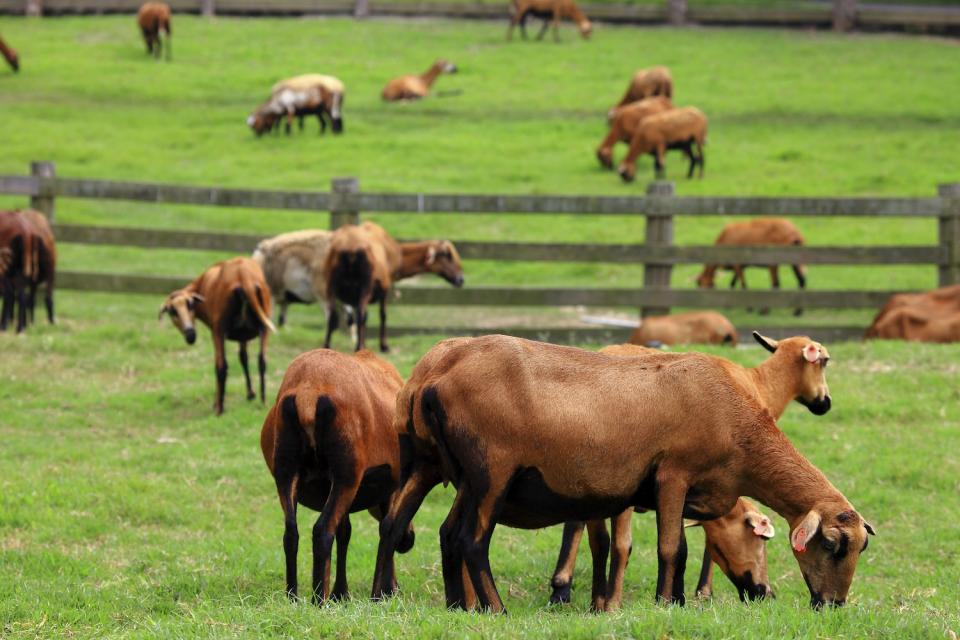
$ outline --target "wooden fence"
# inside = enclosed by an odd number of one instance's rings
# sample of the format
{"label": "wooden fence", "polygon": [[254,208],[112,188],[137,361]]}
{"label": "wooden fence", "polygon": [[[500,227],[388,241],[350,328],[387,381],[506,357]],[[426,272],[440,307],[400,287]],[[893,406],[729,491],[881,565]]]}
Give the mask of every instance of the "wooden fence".
{"label": "wooden fence", "polygon": [[[710,263],[763,265],[801,263],[812,265],[928,265],[938,269],[940,285],[960,283],[960,184],[942,185],[934,198],[850,198],[674,197],[672,182],[652,182],[646,196],[581,196],[364,193],[355,178],[335,179],[329,192],[276,191],[59,178],[51,162],[33,162],[30,176],[0,176],[0,194],[28,195],[31,206],[49,215],[59,242],[250,253],[262,235],[58,224],[55,217],[56,198],[104,199],[207,206],[302,210],[328,214],[332,226],[359,220],[360,212],[413,215],[423,214],[628,215],[645,216],[646,232],[644,244],[578,244],[454,241],[465,260],[600,262],[644,265],[643,288],[607,288],[469,286],[464,288],[403,286],[399,303],[406,305],[637,307],[646,314],[667,312],[671,307],[704,308],[803,308],[870,309],[880,307],[893,291],[861,290],[707,290],[670,288],[670,278],[673,265]],[[939,244],[924,246],[744,247],[676,246],[673,242],[673,223],[678,216],[713,216],[900,217],[938,219]],[[154,294],[161,295],[183,285],[191,277],[85,273],[63,270],[58,275],[58,287],[67,289]],[[529,329],[500,329],[554,340],[621,339],[627,330]],[[862,333],[863,327],[818,327],[815,332],[824,339],[848,338]],[[415,332],[446,332],[449,327],[409,329]],[[782,326],[774,335],[804,328]]]}
{"label": "wooden fence", "polygon": [[[834,3],[786,5],[772,7],[679,3],[667,0],[659,4],[584,3],[582,7],[593,21],[640,24],[651,23],[722,25],[755,25],[809,27],[830,27],[845,30],[856,28],[955,31],[960,29],[960,8],[955,5],[906,6],[852,3],[848,0]],[[508,2],[504,0],[463,2],[426,1],[420,0],[378,2],[374,0],[255,0],[166,0],[175,12],[232,15],[338,15],[506,19]],[[143,0],[5,0],[0,3],[0,13],[36,15],[135,13]]]}

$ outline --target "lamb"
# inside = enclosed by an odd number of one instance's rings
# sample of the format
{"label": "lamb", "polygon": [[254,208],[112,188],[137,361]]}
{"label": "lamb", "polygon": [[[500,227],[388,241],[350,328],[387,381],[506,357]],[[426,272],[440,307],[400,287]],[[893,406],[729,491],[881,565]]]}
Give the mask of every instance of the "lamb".
{"label": "lamb", "polygon": [[239,341],[239,359],[245,375],[248,401],[255,398],[248,367],[247,341],[259,336],[260,345],[258,360],[261,402],[265,402],[266,343],[269,331],[276,331],[270,319],[271,309],[270,292],[259,265],[250,258],[238,257],[214,264],[187,286],[171,293],[160,308],[160,319],[166,313],[190,346],[196,341],[195,319],[199,319],[210,328],[214,344],[217,387],[214,408],[216,415],[222,415],[224,408],[224,397],[227,369],[225,354],[225,339]]}
{"label": "lamb", "polygon": [[[792,400],[797,400],[816,415],[824,415],[831,408],[831,399],[823,370],[830,357],[824,346],[805,338],[793,338],[778,342],[754,332],[754,338],[773,355],[757,368],[746,368],[723,359],[717,359],[744,390],[750,394],[778,420]],[[765,552],[762,543],[751,538],[730,539],[730,527],[742,521],[741,515],[751,509],[738,505],[729,514],[704,527],[708,537],[697,593],[708,596],[711,589],[711,558],[718,563],[738,589],[742,601],[746,595],[754,600],[772,594],[766,576]],[[597,610],[610,610],[620,607],[623,577],[632,544],[632,538],[629,522],[632,508],[611,519],[613,538],[610,577],[605,598],[597,596],[598,591],[595,585],[593,608]],[[576,548],[584,526],[583,522],[569,522],[564,525],[563,539],[555,573],[551,583],[554,589],[551,602],[568,601]],[[635,344],[606,346],[600,353],[626,357],[652,355],[660,352]],[[811,354],[815,348],[824,368],[811,367],[808,358],[791,358],[790,354],[809,347]],[[587,523],[589,536],[603,539],[607,534],[603,520]],[[766,530],[763,520],[757,518],[755,532],[761,537]],[[740,558],[733,567],[728,558]],[[723,544],[723,549],[710,549],[718,544]]]}
{"label": "lamb", "polygon": [[165,2],[147,2],[141,6],[138,12],[137,20],[145,41],[148,55],[152,54],[155,58],[160,59],[163,43],[160,35],[162,31],[166,33],[166,60],[170,60],[172,55],[171,36],[171,9]]}
{"label": "lamb", "polygon": [[248,117],[247,123],[258,137],[271,129],[284,117],[286,118],[286,132],[290,134],[294,117],[299,117],[302,130],[304,115],[316,115],[320,123],[320,133],[324,132],[326,125],[323,116],[325,112],[331,118],[331,128],[334,134],[343,132],[342,106],[345,95],[345,87],[340,80],[332,76],[320,74],[305,74],[278,82],[272,87],[271,97]]}
{"label": "lamb", "polygon": [[629,337],[628,343],[642,346],[661,344],[669,345],[692,344],[725,344],[736,347],[737,341],[737,333],[735,328],[726,317],[716,311],[695,311],[670,315],[645,317]]}
{"label": "lamb", "polygon": [[13,70],[15,72],[19,72],[19,58],[17,52],[12,48],[8,46],[2,38],[0,38],[0,53],[4,58]]}
{"label": "lamb", "polygon": [[636,172],[636,160],[641,155],[649,153],[654,156],[656,178],[664,177],[664,156],[668,149],[681,149],[689,159],[688,179],[693,176],[694,168],[699,164],[699,178],[703,177],[704,164],[705,160],[703,146],[706,142],[707,128],[707,117],[696,107],[684,107],[652,115],[642,121],[631,141],[627,156],[620,164],[618,171],[624,182],[633,182]]}
{"label": "lamb", "polygon": [[8,323],[12,322],[16,313],[16,333],[22,332],[27,327],[30,292],[34,287],[40,271],[41,255],[40,242],[35,225],[22,211],[0,211],[0,292],[3,298],[3,303],[0,309],[0,331],[5,331]]}
{"label": "lamb", "polygon": [[427,71],[419,75],[406,75],[390,80],[383,90],[381,98],[385,101],[396,101],[422,99],[428,95],[433,84],[442,73],[457,73],[457,68],[454,64],[438,58]]}
{"label": "lamb", "polygon": [[395,281],[431,271],[459,289],[464,283],[463,272],[458,252],[450,241],[433,241],[406,243],[398,243],[380,226],[369,221],[359,225],[344,225],[333,233],[323,270],[326,275],[324,298],[327,306],[327,331],[324,346],[329,348],[333,331],[338,324],[335,302],[339,300],[356,309],[357,333],[356,350],[364,349],[366,335],[367,307],[372,303],[380,303],[380,349],[384,352],[389,350],[386,339],[386,311],[387,295]]}
{"label": "lamb", "polygon": [[[489,542],[496,522],[534,529],[565,521],[607,518],[630,506],[657,510],[659,571],[656,596],[664,602],[684,603],[683,576],[686,552],[682,523],[684,516],[707,521],[730,511],[740,495],[753,496],[785,517],[791,526],[791,544],[815,606],[845,603],[858,559],[873,529],[834,486],[790,444],[755,394],[744,391],[718,360],[702,354],[655,354],[625,358],[504,336],[484,336],[445,350],[431,373],[412,390],[413,401],[407,413],[415,448],[439,450],[443,480],[457,485],[457,496],[441,530],[441,554],[448,606],[464,606],[468,592],[461,569],[464,563],[480,607],[495,612],[505,611],[489,566]],[[790,357],[822,370],[824,364],[819,347],[800,338],[775,345]]]}
{"label": "lamb", "polygon": [[[715,241],[715,246],[755,246],[762,245],[785,246],[804,246],[804,237],[791,221],[781,218],[756,218],[751,220],[727,223]],[[698,288],[713,288],[715,284],[715,274],[721,265],[707,264],[697,279]],[[734,271],[734,277],[730,284],[732,290],[739,281],[743,290],[747,288],[743,269],[750,265],[738,264],[723,267]],[[806,284],[806,268],[801,264],[791,265],[800,289],[804,289]],[[770,265],[769,270],[773,289],[780,289],[779,272],[779,265]],[[796,308],[794,315],[799,316],[803,313],[803,308]],[[766,313],[765,309],[760,313]]]}
{"label": "lamb", "polygon": [[618,107],[611,111],[610,130],[597,149],[596,154],[601,165],[609,170],[613,168],[612,154],[614,145],[618,142],[630,144],[640,125],[649,116],[667,111],[674,108],[670,98],[665,96],[656,96],[634,102],[622,107]]}
{"label": "lamb", "polygon": [[592,25],[586,16],[577,6],[574,0],[511,0],[512,12],[510,25],[507,34],[508,41],[512,39],[512,34],[515,27],[519,23],[523,39],[527,38],[525,26],[527,17],[531,15],[545,21],[536,39],[541,41],[549,25],[553,25],[554,41],[559,41],[558,25],[561,18],[567,18],[575,23],[582,38],[589,39],[592,32]]}
{"label": "lamb", "polygon": [[332,233],[326,230],[312,229],[286,233],[261,241],[257,246],[252,257],[261,267],[273,298],[280,307],[278,325],[284,327],[287,309],[289,303],[300,303],[309,304],[323,299],[323,293],[325,288],[326,274],[324,267]]}
{"label": "lamb", "polygon": [[615,105],[611,112],[618,107],[622,107],[634,102],[655,96],[663,96],[669,99],[672,98],[673,92],[672,76],[668,68],[664,66],[655,66],[650,68],[637,70],[633,76],[626,92],[619,102]]}
{"label": "lamb", "polygon": [[[395,581],[392,571],[393,550],[428,493],[443,480],[441,450],[432,435],[415,431],[415,404],[428,381],[446,369],[448,355],[474,345],[476,338],[455,338],[439,342],[418,362],[397,398],[395,425],[402,448],[412,460],[394,504],[381,523],[376,576],[374,582],[374,597],[387,597],[395,591],[390,587]],[[753,398],[775,416],[781,416],[790,400],[796,400],[817,416],[830,410],[831,401],[823,370],[829,358],[827,349],[805,337],[789,338],[778,342],[756,334],[755,338],[768,350],[775,353],[757,368],[746,369],[721,358],[713,358],[735,380],[737,389]],[[629,522],[629,514],[620,513],[614,521],[614,558],[611,569],[610,596],[601,588],[604,559],[595,555],[594,604],[597,609],[612,609],[619,604],[618,585],[622,584],[622,575],[630,545],[629,530],[622,525]],[[608,357],[659,355],[661,361],[680,362],[689,358],[712,357],[699,354],[667,353],[634,345],[617,345],[604,348],[603,353]],[[469,608],[473,600],[471,583],[464,583],[466,600],[456,600],[453,604]],[[453,535],[453,520],[441,532],[441,537]],[[817,354],[816,362],[800,357],[801,353]],[[506,525],[523,527],[527,524],[501,519]],[[511,507],[508,500],[509,513],[522,515],[523,509]],[[752,593],[757,594],[762,586],[756,583]],[[740,574],[741,584],[746,584],[745,575]]]}
{"label": "lamb", "polygon": [[[331,597],[341,599],[347,596],[346,556],[351,533],[350,513],[368,509],[378,520],[384,513],[400,477],[400,452],[392,421],[395,397],[403,382],[396,368],[367,351],[346,355],[319,348],[298,356],[287,369],[275,403],[267,415],[261,431],[261,447],[265,461],[275,480],[285,523],[283,542],[286,565],[286,592],[292,600],[297,598],[297,556],[299,541],[296,514],[298,503],[321,513],[313,529],[313,601],[319,604]],[[337,566],[336,579],[331,592],[330,581],[331,552],[335,536],[337,544]],[[413,530],[406,530],[404,548],[409,549],[413,543]]]}

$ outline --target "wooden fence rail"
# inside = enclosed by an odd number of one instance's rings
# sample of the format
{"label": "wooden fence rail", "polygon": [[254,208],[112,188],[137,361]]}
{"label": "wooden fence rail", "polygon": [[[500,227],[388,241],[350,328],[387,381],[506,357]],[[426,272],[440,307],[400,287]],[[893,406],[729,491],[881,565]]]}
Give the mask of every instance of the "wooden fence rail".
{"label": "wooden fence rail", "polygon": [[[317,228],[330,220],[333,226],[358,221],[361,213],[395,214],[610,215],[644,215],[648,230],[643,244],[590,244],[454,241],[465,260],[644,264],[645,277],[642,288],[506,287],[468,287],[463,289],[417,286],[400,287],[399,303],[413,305],[500,306],[581,306],[642,308],[644,314],[668,312],[671,307],[710,308],[741,308],[745,307],[867,309],[879,307],[894,291],[828,290],[758,290],[746,291],[670,289],[670,278],[673,265],[708,263],[766,265],[801,263],[813,265],[927,265],[938,270],[940,285],[960,283],[960,185],[942,185],[934,198],[838,198],[674,197],[671,183],[651,183],[646,197],[363,193],[355,178],[335,179],[329,192],[242,189],[64,178],[56,176],[52,162],[34,162],[29,176],[0,176],[0,194],[23,195],[51,218],[59,242],[85,244],[213,251],[249,254],[262,235],[63,224],[55,222],[54,206],[58,198],[102,199],[206,206],[315,211],[324,215]],[[677,216],[764,215],[928,218],[938,222],[939,239],[937,245],[913,246],[745,247],[675,246],[672,229]],[[183,285],[189,276],[88,273],[66,270],[58,274],[58,287],[79,290],[161,294]],[[817,327],[818,335],[852,335],[863,327]],[[580,328],[553,330],[551,335],[586,335]],[[409,328],[413,332],[434,331],[438,328]]]}

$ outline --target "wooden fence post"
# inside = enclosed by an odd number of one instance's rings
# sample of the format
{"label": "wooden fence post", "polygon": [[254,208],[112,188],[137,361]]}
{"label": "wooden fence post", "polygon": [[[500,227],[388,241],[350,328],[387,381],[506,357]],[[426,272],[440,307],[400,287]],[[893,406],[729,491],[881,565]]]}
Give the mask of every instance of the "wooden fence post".
{"label": "wooden fence post", "polygon": [[939,244],[945,249],[948,264],[941,265],[939,269],[939,283],[941,287],[960,283],[960,183],[938,185],[938,194],[944,201],[945,209],[944,213],[939,219]]}
{"label": "wooden fence post", "polygon": [[354,18],[364,18],[369,16],[369,4],[368,0],[355,0],[354,13]]}
{"label": "wooden fence post", "polygon": [[42,15],[42,0],[27,0],[25,8],[25,15],[38,17]]}
{"label": "wooden fence post", "polygon": [[[41,212],[45,215],[50,222],[54,222],[54,196],[47,190],[41,188],[37,195],[31,196],[30,203],[31,208]],[[55,178],[55,167],[54,163],[46,161],[33,161],[30,166],[32,176],[40,179],[51,178]]]}
{"label": "wooden fence post", "polygon": [[356,209],[354,204],[349,201],[350,197],[359,193],[358,178],[336,178],[332,179],[331,196],[331,230],[347,224],[359,224],[359,213]]}
{"label": "wooden fence post", "polygon": [[676,26],[685,24],[687,20],[687,15],[688,9],[687,0],[666,0],[667,20],[668,24]]}
{"label": "wooden fence post", "polygon": [[838,31],[849,31],[853,29],[856,22],[857,4],[857,0],[833,0],[832,21],[833,30]]}
{"label": "wooden fence post", "polygon": [[215,0],[201,0],[201,15],[205,17],[213,17],[215,14]]}
{"label": "wooden fence post", "polygon": [[[646,227],[645,242],[647,246],[673,244],[673,215],[648,214],[646,218]],[[666,264],[651,264],[647,263],[644,267],[644,288],[657,287],[668,288],[670,284],[672,265]],[[674,183],[667,181],[656,181],[649,184],[647,190],[647,196],[651,198],[667,198],[673,196],[675,189]],[[670,313],[669,307],[662,307],[644,306],[641,310],[641,318],[653,315],[665,315]]]}

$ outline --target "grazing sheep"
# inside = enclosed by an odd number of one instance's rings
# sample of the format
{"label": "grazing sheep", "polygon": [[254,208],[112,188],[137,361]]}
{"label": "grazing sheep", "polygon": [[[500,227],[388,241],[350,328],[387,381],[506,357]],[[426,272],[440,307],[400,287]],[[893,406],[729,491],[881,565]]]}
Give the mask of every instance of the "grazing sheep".
{"label": "grazing sheep", "polygon": [[276,331],[270,319],[271,305],[270,292],[259,265],[249,258],[239,257],[214,264],[187,286],[170,294],[160,308],[160,319],[167,313],[175,327],[182,333],[187,343],[191,345],[196,341],[195,319],[199,319],[210,328],[214,344],[217,387],[214,409],[217,415],[222,415],[223,411],[227,366],[225,354],[225,339],[239,342],[239,359],[245,374],[248,400],[256,397],[252,387],[248,365],[247,342],[259,336],[260,344],[258,362],[261,401],[265,402],[266,343],[269,331]]}
{"label": "grazing sheep", "polygon": [[[454,338],[440,342],[419,360],[397,398],[397,408],[394,426],[400,438],[401,448],[412,461],[393,505],[381,523],[381,537],[374,583],[374,597],[386,597],[394,594],[393,555],[415,514],[430,491],[443,480],[441,450],[433,436],[417,429],[417,416],[422,414],[418,399],[430,381],[448,369],[448,356],[475,344],[476,338]],[[756,334],[757,341],[776,354],[756,368],[746,369],[724,359],[701,354],[665,353],[634,345],[618,345],[604,348],[602,356],[611,357],[658,355],[657,364],[681,363],[689,359],[711,359],[734,380],[733,389],[753,398],[775,416],[781,416],[790,400],[797,400],[817,416],[829,411],[831,402],[823,371],[829,356],[824,346],[802,337],[773,341]],[[629,528],[616,528],[625,518],[622,511],[614,521],[614,560],[611,567],[614,598],[608,598],[606,608],[615,607],[619,602],[615,587],[621,582],[629,545]],[[508,497],[501,522],[510,526],[527,527],[523,508]],[[456,601],[466,607],[476,600],[469,580],[464,584],[466,600]],[[449,520],[441,531],[442,538],[454,535],[453,520]],[[594,585],[602,578],[604,562],[595,557],[594,569],[599,566],[600,579],[595,572]],[[636,375],[653,377],[656,367],[644,367]],[[445,580],[461,574],[452,567],[445,567]],[[505,380],[516,380],[515,376],[508,374]],[[587,449],[597,450],[592,444]]]}
{"label": "grazing sheep", "polygon": [[891,297],[877,315],[864,335],[865,339],[897,339],[901,340],[944,343],[960,341],[960,285],[952,285],[927,292],[914,294],[897,294]]}
{"label": "grazing sheep", "polygon": [[326,130],[325,113],[330,117],[333,134],[340,134],[343,130],[342,107],[345,94],[345,88],[342,82],[333,76],[318,74],[305,74],[278,82],[273,86],[270,98],[256,109],[247,119],[247,123],[258,137],[278,125],[282,118],[286,118],[286,133],[290,134],[294,117],[298,118],[301,131],[303,127],[303,118],[308,115],[316,115],[320,124],[320,134]]}
{"label": "grazing sheep", "polygon": [[[814,607],[845,602],[859,557],[873,531],[841,493],[791,445],[753,393],[742,390],[718,360],[702,354],[661,354],[621,357],[504,336],[485,336],[445,349],[432,371],[410,394],[402,390],[397,399],[414,398],[405,411],[415,450],[439,453],[443,480],[457,485],[457,497],[441,529],[441,552],[447,606],[464,606],[470,593],[463,580],[467,574],[480,607],[497,613],[504,610],[489,565],[489,542],[496,523],[532,529],[567,521],[609,518],[632,506],[657,511],[659,569],[656,596],[666,602],[684,603],[683,577],[686,555],[682,518],[706,520],[728,513],[740,495],[753,496],[785,517],[792,527],[791,542]],[[798,341],[779,343],[789,357],[823,368],[820,348]]]}
{"label": "grazing sheep", "polygon": [[672,76],[668,68],[664,66],[655,66],[650,68],[638,70],[633,76],[626,92],[619,102],[615,105],[611,112],[618,107],[622,107],[634,102],[655,96],[663,96],[667,98],[672,98],[673,92]]}
{"label": "grazing sheep", "polygon": [[542,39],[548,27],[552,24],[555,41],[559,41],[558,25],[561,18],[569,19],[577,25],[579,32],[584,39],[588,39],[592,31],[592,25],[585,15],[577,6],[574,0],[511,0],[512,12],[510,25],[507,34],[507,39],[511,41],[513,31],[516,25],[519,24],[523,38],[527,38],[525,26],[527,17],[531,15],[544,20],[544,24],[537,36],[537,41]]}
{"label": "grazing sheep", "polygon": [[[346,355],[324,349],[317,349],[298,356],[287,368],[275,403],[267,415],[261,433],[261,447],[265,461],[275,480],[285,523],[283,542],[286,567],[286,592],[294,600],[297,596],[297,558],[299,539],[296,515],[298,503],[321,513],[312,531],[313,549],[312,599],[319,604],[331,597],[341,599],[348,595],[346,560],[351,531],[349,513],[367,509],[379,520],[386,511],[391,497],[400,479],[400,454],[397,437],[392,425],[396,395],[402,384],[402,379],[394,366],[367,351]],[[336,579],[331,592],[330,579],[331,553],[334,537],[337,543],[337,566]],[[405,535],[407,550],[414,543],[411,529]]]}
{"label": "grazing sheep", "polygon": [[428,95],[433,84],[442,73],[457,73],[457,68],[454,64],[438,58],[427,71],[419,75],[406,75],[390,80],[382,92],[382,100],[389,101],[413,100],[423,98]]}
{"label": "grazing sheep", "polygon": [[15,72],[19,72],[19,58],[17,52],[12,48],[8,46],[2,38],[0,38],[0,53]]}
{"label": "grazing sheep", "polygon": [[[781,218],[757,218],[751,220],[726,224],[714,243],[718,246],[754,246],[761,245],[792,246],[804,246],[804,237],[791,221]],[[721,265],[707,264],[697,279],[698,288],[713,288],[715,284],[715,274]],[[729,288],[734,288],[739,280],[742,290],[747,289],[744,273],[744,268],[751,265],[727,265],[723,267],[734,271],[734,275]],[[806,284],[805,266],[801,264],[791,265],[800,289],[804,289]],[[769,269],[772,287],[776,289],[780,289],[779,272],[779,265],[770,265]],[[803,313],[802,307],[795,310],[797,317]],[[767,309],[762,309],[760,313],[766,313]]]}
{"label": "grazing sheep", "polygon": [[323,271],[326,276],[325,298],[327,306],[327,331],[324,346],[329,348],[332,334],[338,323],[335,301],[339,300],[356,309],[357,333],[356,350],[364,349],[366,335],[367,307],[372,303],[380,303],[380,349],[384,352],[389,350],[386,340],[386,312],[387,294],[395,281],[430,271],[459,289],[465,282],[458,252],[450,241],[435,241],[400,243],[395,240],[380,226],[369,221],[359,225],[344,225],[333,233]]}
{"label": "grazing sheep", "polygon": [[716,311],[695,311],[670,315],[644,317],[639,326],[631,333],[628,343],[645,346],[659,344],[673,345],[690,344],[727,344],[735,347],[737,343],[737,333],[735,328],[726,317]]}
{"label": "grazing sheep", "polygon": [[282,327],[285,323],[287,307],[290,303],[298,303],[309,304],[323,299],[322,295],[325,289],[326,276],[324,268],[331,237],[333,232],[319,229],[297,231],[286,233],[261,241],[257,246],[252,257],[262,268],[273,299],[278,303],[280,310],[277,324]]}
{"label": "grazing sheep", "polygon": [[640,125],[649,116],[671,110],[673,105],[669,97],[657,96],[631,103],[622,107],[618,107],[611,111],[610,124],[610,130],[596,151],[597,158],[602,166],[609,169],[613,169],[613,147],[618,141],[630,144]]}
{"label": "grazing sheep", "polygon": [[44,300],[49,324],[54,324],[54,310],[53,295],[55,280],[57,256],[55,238],[47,218],[41,212],[33,210],[22,210],[21,214],[33,228],[36,239],[35,244],[37,258],[34,278],[29,282],[28,305],[29,322],[33,322],[36,293],[40,284],[45,284],[45,296]]}
{"label": "grazing sheep", "polygon": [[707,120],[705,115],[696,107],[684,107],[652,115],[642,121],[631,141],[627,156],[620,165],[618,171],[622,179],[627,182],[633,181],[636,173],[636,159],[641,155],[649,153],[655,158],[655,177],[660,178],[664,177],[664,157],[667,149],[678,149],[684,151],[690,162],[687,177],[692,178],[695,167],[699,164],[699,178],[703,177],[705,159],[703,149],[707,133]]}
{"label": "grazing sheep", "polygon": [[6,330],[7,324],[12,322],[16,313],[16,333],[23,331],[27,326],[31,290],[35,290],[43,258],[42,239],[38,234],[37,227],[30,218],[21,211],[0,211],[0,291],[3,301],[0,311],[0,331]]}
{"label": "grazing sheep", "polygon": [[172,54],[171,10],[169,6],[162,2],[147,2],[141,6],[138,12],[137,20],[145,41],[148,53],[159,59],[163,45],[160,35],[162,31],[166,33],[166,59],[170,61]]}

